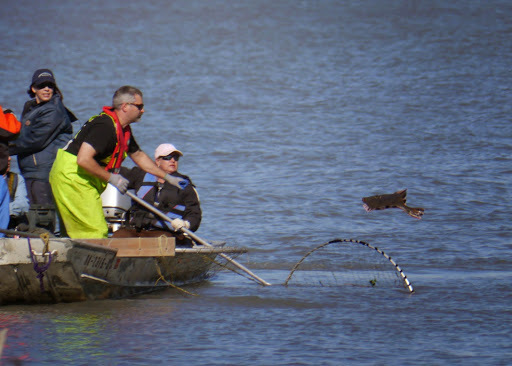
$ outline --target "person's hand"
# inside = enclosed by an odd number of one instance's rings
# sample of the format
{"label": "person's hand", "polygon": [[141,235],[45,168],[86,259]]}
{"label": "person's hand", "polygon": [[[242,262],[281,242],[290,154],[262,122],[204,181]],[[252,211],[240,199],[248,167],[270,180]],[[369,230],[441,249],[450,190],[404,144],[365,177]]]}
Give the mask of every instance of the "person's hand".
{"label": "person's hand", "polygon": [[174,186],[178,187],[178,188],[182,189],[186,188],[189,183],[189,181],[183,178],[171,176],[170,174],[166,174],[164,178],[167,182]]}
{"label": "person's hand", "polygon": [[108,181],[108,183],[112,184],[114,186],[124,195],[127,191],[129,181],[119,174],[116,174],[112,173]]}
{"label": "person's hand", "polygon": [[183,227],[187,229],[191,228],[190,227],[190,223],[188,221],[180,219],[181,218],[176,218],[171,221],[171,224],[174,230],[177,231],[181,230]]}

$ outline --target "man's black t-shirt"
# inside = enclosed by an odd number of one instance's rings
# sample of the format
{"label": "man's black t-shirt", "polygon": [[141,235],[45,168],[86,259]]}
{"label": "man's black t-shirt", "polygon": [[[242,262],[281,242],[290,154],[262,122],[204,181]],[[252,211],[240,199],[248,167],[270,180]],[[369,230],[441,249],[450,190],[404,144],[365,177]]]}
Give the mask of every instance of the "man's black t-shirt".
{"label": "man's black t-shirt", "polygon": [[[107,165],[101,161],[113,155],[117,142],[117,135],[113,120],[108,116],[103,114],[85,123],[81,129],[66,149],[66,151],[76,156],[83,142],[90,144],[94,148],[97,153],[94,158],[100,165],[104,166]],[[140,150],[140,148],[132,134],[128,143],[128,154],[130,154]]]}

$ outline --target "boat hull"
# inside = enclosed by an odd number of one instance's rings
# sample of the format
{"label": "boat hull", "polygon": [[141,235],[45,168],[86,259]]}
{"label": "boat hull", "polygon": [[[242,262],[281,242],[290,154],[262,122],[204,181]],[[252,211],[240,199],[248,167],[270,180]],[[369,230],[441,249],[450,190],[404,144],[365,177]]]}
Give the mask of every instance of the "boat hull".
{"label": "boat hull", "polygon": [[53,239],[47,240],[30,238],[10,239],[0,239],[0,304],[27,303],[45,303],[68,302],[126,297],[163,289],[173,286],[181,286],[202,281],[208,278],[211,266],[220,249],[211,250],[174,248],[174,238],[160,238],[91,240]]}

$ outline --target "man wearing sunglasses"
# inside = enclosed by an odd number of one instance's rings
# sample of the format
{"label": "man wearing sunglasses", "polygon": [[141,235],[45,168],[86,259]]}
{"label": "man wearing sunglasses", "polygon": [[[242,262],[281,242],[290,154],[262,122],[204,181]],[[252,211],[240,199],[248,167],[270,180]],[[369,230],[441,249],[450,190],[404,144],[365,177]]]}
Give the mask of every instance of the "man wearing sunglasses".
{"label": "man wearing sunglasses", "polygon": [[9,147],[10,155],[17,155],[19,169],[26,182],[27,193],[30,204],[53,205],[52,191],[49,181],[49,174],[56,156],[58,149],[63,147],[72,137],[73,129],[71,123],[78,119],[63,104],[63,96],[57,85],[53,72],[48,69],[39,69],[34,72],[31,83],[27,92],[32,99],[25,103],[21,118],[22,127],[19,137]]}
{"label": "man wearing sunglasses", "polygon": [[128,180],[118,173],[124,159],[127,155],[144,171],[154,175],[182,189],[189,183],[185,180],[170,175],[156,165],[150,157],[140,149],[131,131],[130,124],[140,120],[144,112],[143,96],[140,90],[131,86],[122,86],[114,94],[111,106],[105,106],[100,114],[89,119],[65,148],[59,150],[50,175],[50,180],[57,208],[64,227],[60,231],[72,238],[107,238],[108,228],[103,211],[101,196],[108,182],[112,184],[123,194],[127,192]]}
{"label": "man wearing sunglasses", "polygon": [[147,173],[136,167],[130,170],[122,168],[122,174],[128,178],[130,182],[129,188],[133,188],[136,192],[137,196],[163,212],[172,220],[170,229],[167,222],[156,216],[140,205],[135,203],[128,212],[128,224],[114,233],[114,237],[126,237],[157,236],[164,235],[177,237],[177,245],[187,245],[192,244],[178,232],[183,227],[195,232],[199,227],[202,215],[199,197],[189,177],[178,172],[179,160],[184,154],[172,144],[167,143],[159,145],[155,151],[155,164],[171,176],[186,179],[189,183],[185,189],[181,190],[159,178]]}

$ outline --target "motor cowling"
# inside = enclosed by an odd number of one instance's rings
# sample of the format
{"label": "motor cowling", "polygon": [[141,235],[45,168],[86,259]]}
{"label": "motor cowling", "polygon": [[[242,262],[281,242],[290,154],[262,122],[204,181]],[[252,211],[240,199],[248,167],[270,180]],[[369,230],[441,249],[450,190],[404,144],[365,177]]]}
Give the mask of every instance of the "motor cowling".
{"label": "motor cowling", "polygon": [[[132,202],[130,197],[121,193],[118,189],[113,186],[108,184],[101,196],[104,214],[108,225],[109,233],[112,233],[116,231],[122,226],[126,219],[126,214],[132,205]],[[135,193],[131,189],[130,192]]]}

